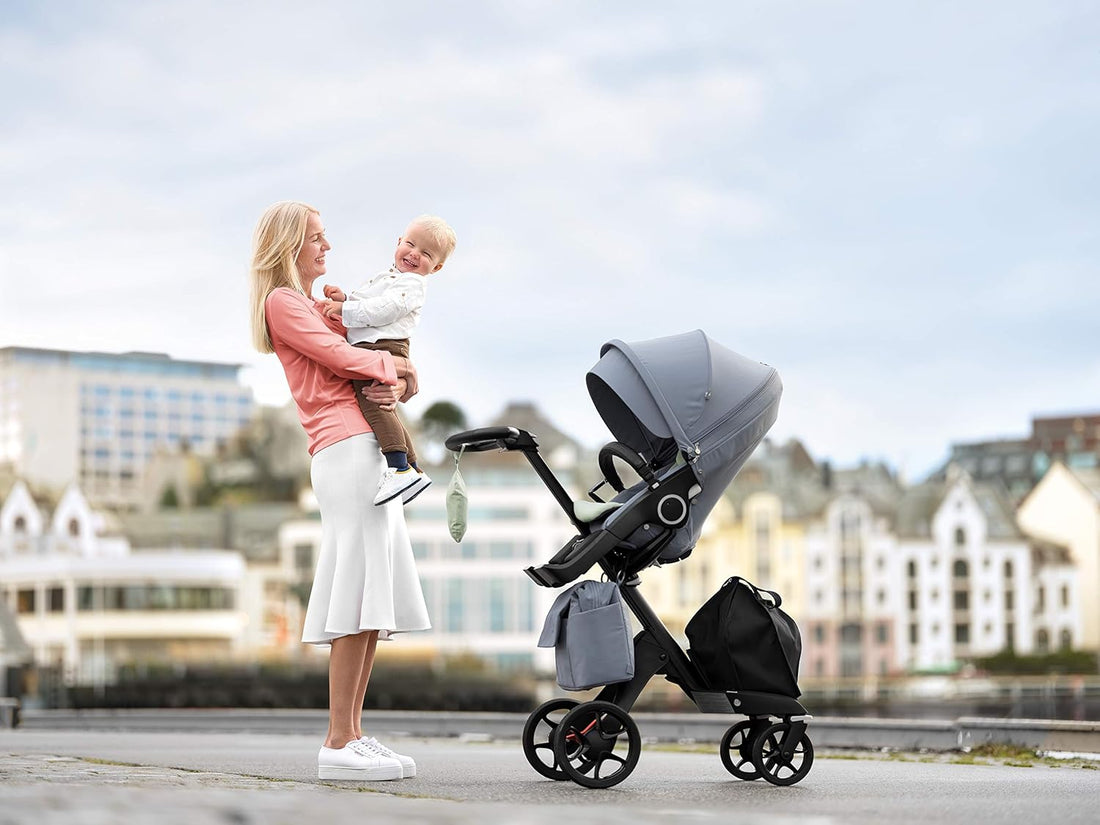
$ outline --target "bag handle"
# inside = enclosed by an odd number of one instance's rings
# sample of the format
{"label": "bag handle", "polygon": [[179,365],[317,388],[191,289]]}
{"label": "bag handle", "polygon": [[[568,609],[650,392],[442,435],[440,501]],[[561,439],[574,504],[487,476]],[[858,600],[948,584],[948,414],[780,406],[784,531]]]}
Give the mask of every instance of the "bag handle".
{"label": "bag handle", "polygon": [[[758,587],[744,578],[735,576],[727,580],[726,585],[740,583],[746,584],[758,601],[759,601],[767,607],[772,608],[779,608],[782,603],[782,598],[777,592]],[[766,594],[770,599],[764,599],[761,594]],[[766,604],[769,600],[772,604]]]}

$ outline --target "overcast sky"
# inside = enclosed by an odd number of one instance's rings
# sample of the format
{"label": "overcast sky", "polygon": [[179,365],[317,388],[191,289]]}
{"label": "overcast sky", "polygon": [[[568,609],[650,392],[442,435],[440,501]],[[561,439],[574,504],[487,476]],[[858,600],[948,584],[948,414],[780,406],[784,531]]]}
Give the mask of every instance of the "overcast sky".
{"label": "overcast sky", "polygon": [[944,460],[951,442],[1026,435],[1032,415],[1100,410],[1100,206],[1100,4],[1081,2],[547,2],[66,2],[1,0],[0,22],[0,344],[83,350],[152,350],[183,358],[238,362],[261,403],[284,403],[289,397],[278,361],[249,347],[246,277],[252,228],[265,206],[279,199],[302,199],[320,208],[332,244],[326,280],[349,289],[391,263],[393,243],[410,217],[427,211],[445,216],[458,231],[458,250],[431,284],[413,349],[424,392],[408,406],[414,416],[435,400],[453,400],[480,425],[511,400],[533,400],[563,429],[592,447],[610,439],[584,391],[584,376],[607,339],[639,340],[700,328],[731,349],[778,367],[786,387],[774,438],[800,437],[814,456],[845,464],[883,458],[915,480]]}

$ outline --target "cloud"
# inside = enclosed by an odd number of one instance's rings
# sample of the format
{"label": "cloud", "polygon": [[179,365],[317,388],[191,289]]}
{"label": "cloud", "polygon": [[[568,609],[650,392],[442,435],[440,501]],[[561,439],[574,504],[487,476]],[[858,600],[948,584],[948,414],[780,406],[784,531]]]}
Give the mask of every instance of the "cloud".
{"label": "cloud", "polygon": [[583,388],[583,376],[607,338],[642,339],[700,327],[727,345],[780,367],[788,390],[776,433],[802,436],[816,456],[887,456],[915,467],[938,461],[951,439],[1024,428],[1032,411],[1089,404],[1099,384],[1089,309],[1099,305],[1096,181],[1096,13],[1069,6],[1011,5],[992,19],[978,3],[931,11],[860,2],[828,5],[500,2],[480,5],[268,2],[260,15],[233,3],[117,1],[67,9],[33,4],[0,22],[0,168],[6,196],[0,204],[0,344],[167,351],[178,357],[242,362],[262,401],[288,397],[276,360],[253,353],[248,342],[246,266],[252,225],[266,204],[292,196],[320,206],[333,243],[328,280],[350,287],[386,264],[403,222],[422,211],[442,213],[459,229],[459,251],[433,283],[414,347],[425,389],[410,409],[446,397],[487,418],[512,398],[530,398],[586,441],[605,438]]}

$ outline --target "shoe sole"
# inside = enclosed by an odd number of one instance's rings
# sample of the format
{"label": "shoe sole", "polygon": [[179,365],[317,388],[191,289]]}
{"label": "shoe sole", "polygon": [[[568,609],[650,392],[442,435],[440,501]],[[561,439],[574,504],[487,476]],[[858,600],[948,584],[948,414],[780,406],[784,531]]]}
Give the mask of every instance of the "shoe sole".
{"label": "shoe sole", "polygon": [[406,504],[412,501],[429,487],[432,483],[429,479],[427,482],[412,491],[412,493],[406,497],[402,496],[402,503]]}
{"label": "shoe sole", "polygon": [[376,498],[373,503],[376,507],[390,502],[399,497],[411,487],[417,483],[416,479],[412,479],[409,484],[393,493],[393,494],[384,499],[380,500]]}
{"label": "shoe sole", "polygon": [[398,780],[403,778],[403,770],[401,766],[389,767],[358,768],[337,766],[319,766],[318,771],[319,779],[372,781]]}

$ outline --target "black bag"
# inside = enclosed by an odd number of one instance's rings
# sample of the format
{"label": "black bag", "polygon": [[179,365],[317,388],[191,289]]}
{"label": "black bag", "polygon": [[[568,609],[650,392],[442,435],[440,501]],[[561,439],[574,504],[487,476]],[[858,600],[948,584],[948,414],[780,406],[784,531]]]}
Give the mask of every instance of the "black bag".
{"label": "black bag", "polygon": [[759,691],[795,697],[801,695],[797,685],[798,668],[801,651],[801,638],[797,625],[791,617],[780,609],[781,599],[776,592],[760,589],[744,579],[732,577],[699,609],[686,626],[690,657],[716,689]]}

